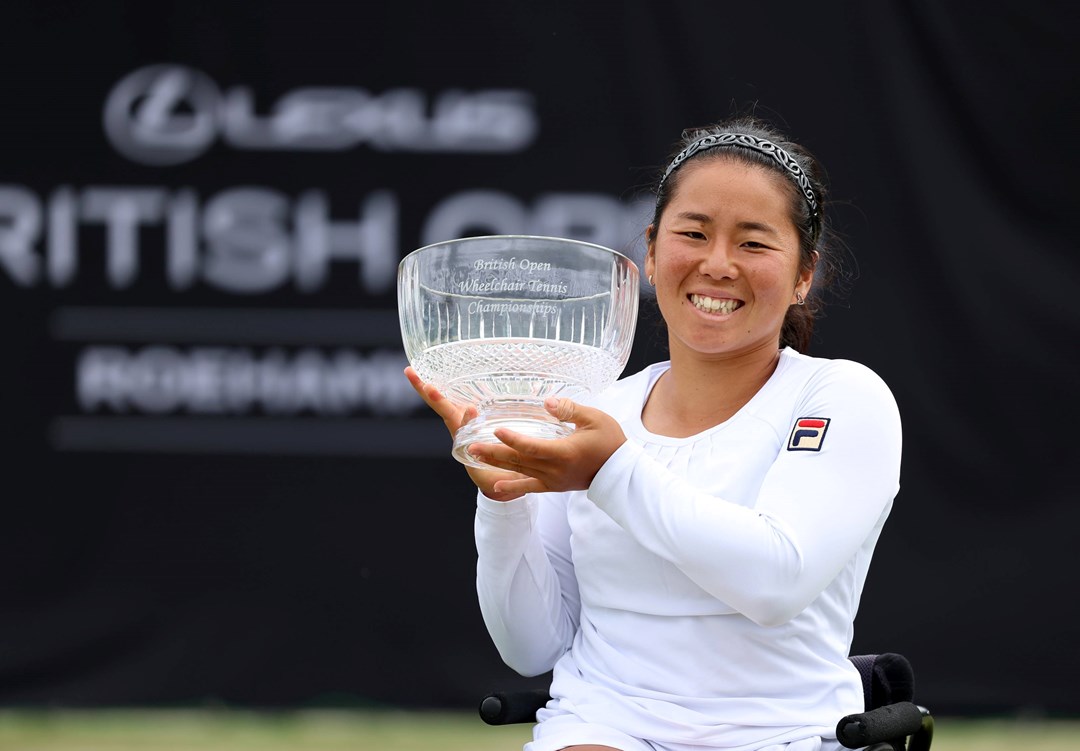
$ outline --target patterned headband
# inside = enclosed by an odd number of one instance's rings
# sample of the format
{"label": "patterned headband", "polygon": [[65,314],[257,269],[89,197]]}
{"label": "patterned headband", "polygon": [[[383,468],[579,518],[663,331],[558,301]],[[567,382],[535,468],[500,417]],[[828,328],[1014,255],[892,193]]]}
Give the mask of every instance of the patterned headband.
{"label": "patterned headband", "polygon": [[736,146],[749,149],[771,157],[792,177],[809,206],[811,219],[816,234],[820,230],[817,197],[806,174],[796,161],[781,147],[767,140],[740,133],[723,133],[716,135],[708,135],[693,142],[677,155],[668,166],[658,186],[658,203],[664,186],[668,178],[681,164],[694,155],[703,150],[724,146]]}

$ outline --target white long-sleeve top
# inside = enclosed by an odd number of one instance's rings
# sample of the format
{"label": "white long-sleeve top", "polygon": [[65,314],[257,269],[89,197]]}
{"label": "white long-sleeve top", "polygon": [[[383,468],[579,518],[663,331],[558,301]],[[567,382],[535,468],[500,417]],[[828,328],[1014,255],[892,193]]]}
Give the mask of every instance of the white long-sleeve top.
{"label": "white long-sleeve top", "polygon": [[646,740],[743,750],[815,736],[832,737],[840,717],[864,709],[860,679],[848,659],[855,615],[875,544],[899,487],[901,425],[894,398],[879,376],[856,362],[811,358],[786,348],[774,374],[749,403],[727,421],[692,437],[674,438],[649,433],[639,417],[649,391],[670,363],[658,363],[617,383],[591,402],[620,421],[628,440],[601,468],[587,491],[530,495],[504,504],[479,495],[476,519],[479,602],[489,633],[506,663],[525,676],[553,669],[552,702],[538,717],[567,712]]}

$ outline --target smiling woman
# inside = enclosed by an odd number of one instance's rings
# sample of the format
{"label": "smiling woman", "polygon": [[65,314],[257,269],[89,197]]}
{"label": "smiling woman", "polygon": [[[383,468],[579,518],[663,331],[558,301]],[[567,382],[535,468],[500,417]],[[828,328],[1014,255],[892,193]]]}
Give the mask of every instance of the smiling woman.
{"label": "smiling woman", "polygon": [[[678,153],[673,157],[658,185],[654,216],[648,232],[651,250],[655,240],[657,231],[672,199],[679,194],[680,183],[694,170],[680,169],[687,160],[696,165],[721,162],[760,170],[759,180],[771,179],[775,190],[773,198],[784,203],[785,207],[773,206],[787,217],[771,225],[763,225],[761,218],[741,221],[745,230],[757,229],[775,238],[789,226],[797,233],[797,245],[787,248],[797,252],[800,274],[810,272],[815,282],[812,296],[809,290],[798,293],[796,301],[800,308],[790,309],[784,320],[781,343],[805,353],[809,346],[815,314],[819,312],[821,304],[820,293],[835,279],[838,263],[830,246],[830,237],[826,227],[825,204],[827,189],[821,177],[823,171],[810,153],[766,124],[749,118],[740,118],[709,128],[690,129],[684,132]],[[712,215],[699,215],[699,219],[712,220]],[[768,190],[762,197],[768,201]]]}
{"label": "smiling woman", "polygon": [[[562,440],[535,440],[504,429],[494,432],[501,444],[472,444],[469,451],[497,470],[468,469],[479,490],[475,527],[480,605],[489,633],[507,664],[527,676],[553,670],[552,700],[540,711],[528,751],[643,750],[832,751],[838,718],[862,710],[861,680],[848,658],[853,622],[870,561],[899,484],[901,428],[895,401],[882,379],[858,363],[807,356],[820,287],[831,268],[821,171],[809,153],[758,122],[742,119],[687,133],[658,184],[655,215],[647,231],[646,270],[668,329],[670,358],[619,381],[586,405],[553,398],[546,407],[577,430]],[[454,433],[473,416],[409,372],[411,383]]]}
{"label": "smiling woman", "polygon": [[706,355],[733,356],[764,348],[770,358],[776,354],[781,328],[791,306],[807,296],[813,279],[813,263],[800,264],[799,236],[789,217],[789,198],[773,172],[729,159],[714,159],[686,166],[677,196],[671,201],[658,226],[651,230],[645,267],[656,288],[657,301],[668,327],[672,359],[685,356],[684,348]]}

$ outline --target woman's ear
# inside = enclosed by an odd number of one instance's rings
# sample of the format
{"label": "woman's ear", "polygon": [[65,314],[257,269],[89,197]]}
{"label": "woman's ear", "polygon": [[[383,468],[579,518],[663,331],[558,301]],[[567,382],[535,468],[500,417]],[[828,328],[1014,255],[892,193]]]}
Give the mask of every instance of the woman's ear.
{"label": "woman's ear", "polygon": [[644,274],[647,279],[651,279],[655,271],[655,226],[650,224],[645,232],[646,250],[644,261]]}
{"label": "woman's ear", "polygon": [[797,278],[794,292],[800,294],[803,299],[808,297],[812,286],[814,274],[820,255],[817,251],[813,251],[811,263],[808,267],[801,267]]}

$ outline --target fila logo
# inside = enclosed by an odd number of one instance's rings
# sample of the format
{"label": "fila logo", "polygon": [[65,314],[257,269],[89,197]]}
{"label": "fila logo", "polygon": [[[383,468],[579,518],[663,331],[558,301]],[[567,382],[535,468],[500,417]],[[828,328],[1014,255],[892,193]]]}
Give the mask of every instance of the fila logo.
{"label": "fila logo", "polygon": [[790,451],[820,451],[830,422],[830,418],[808,417],[802,417],[797,420],[790,436],[787,448]]}

